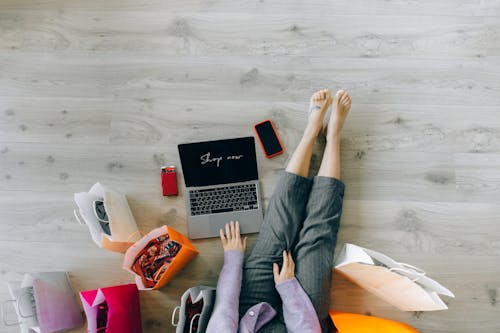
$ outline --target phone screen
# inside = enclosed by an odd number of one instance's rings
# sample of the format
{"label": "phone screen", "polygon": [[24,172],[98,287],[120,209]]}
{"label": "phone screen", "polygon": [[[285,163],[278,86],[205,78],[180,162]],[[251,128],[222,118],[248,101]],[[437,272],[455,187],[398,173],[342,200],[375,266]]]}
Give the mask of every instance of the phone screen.
{"label": "phone screen", "polygon": [[266,121],[259,124],[255,127],[258,135],[261,141],[265,151],[267,155],[273,155],[277,153],[282,151],[283,149],[276,134],[270,121]]}

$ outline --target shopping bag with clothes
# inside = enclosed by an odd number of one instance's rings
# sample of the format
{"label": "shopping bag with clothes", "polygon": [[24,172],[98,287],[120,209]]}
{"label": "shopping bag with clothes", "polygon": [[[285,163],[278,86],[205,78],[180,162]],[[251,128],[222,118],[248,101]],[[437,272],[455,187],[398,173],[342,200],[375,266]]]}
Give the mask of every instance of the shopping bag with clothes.
{"label": "shopping bag with clothes", "polygon": [[89,333],[142,333],[140,308],[138,290],[136,284],[129,284],[102,288],[80,292],[80,296],[87,318]]}
{"label": "shopping bag with clothes", "polygon": [[88,192],[75,193],[74,198],[78,208],[74,213],[79,222],[82,219],[89,228],[93,241],[100,247],[111,251],[123,253],[141,237],[134,218],[126,198],[123,194],[104,186],[96,182]]}
{"label": "shopping bag with clothes", "polygon": [[[172,325],[176,327],[176,333],[201,333],[205,332],[214,306],[216,295],[216,288],[200,285],[195,287],[190,288],[181,296],[181,305],[174,308],[172,315]],[[178,312],[178,319],[176,323],[175,318]]]}
{"label": "shopping bag with clothes", "polygon": [[[8,282],[8,287],[12,299],[4,303],[2,310],[4,324],[8,326],[19,325],[22,333],[29,333],[33,332],[42,333],[62,332],[82,325],[83,319],[72,287],[67,272],[41,272],[35,273],[25,274],[22,281]],[[9,303],[13,306],[17,319],[13,321],[7,317]]]}
{"label": "shopping bag with clothes", "polygon": [[198,254],[198,251],[184,235],[172,228],[167,226],[163,226],[151,231],[129,248],[125,254],[123,268],[135,275],[136,284],[140,290],[155,290],[160,288],[166,284],[188,263]]}
{"label": "shopping bag with clothes", "polygon": [[426,311],[443,310],[448,308],[446,304],[442,301],[439,295],[445,295],[454,298],[454,294],[446,288],[434,280],[428,277],[424,271],[416,267],[403,263],[398,262],[381,253],[348,243],[345,245],[336,261],[335,270],[339,272],[351,281],[374,294],[403,311]]}
{"label": "shopping bag with clothes", "polygon": [[378,333],[382,332],[387,333],[419,333],[414,328],[407,324],[376,317],[343,312],[335,311],[330,311],[330,316],[336,328],[338,333]]}

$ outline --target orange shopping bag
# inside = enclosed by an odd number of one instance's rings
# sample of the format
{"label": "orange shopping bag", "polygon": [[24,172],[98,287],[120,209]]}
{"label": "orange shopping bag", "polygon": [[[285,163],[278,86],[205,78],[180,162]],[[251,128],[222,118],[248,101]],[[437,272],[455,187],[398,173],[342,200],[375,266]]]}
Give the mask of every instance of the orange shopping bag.
{"label": "orange shopping bag", "polygon": [[198,251],[184,235],[172,228],[167,226],[163,226],[153,230],[143,237],[127,250],[123,264],[123,268],[135,275],[136,284],[140,290],[156,290],[167,284],[178,272],[198,254]]}
{"label": "orange shopping bag", "polygon": [[381,318],[350,313],[341,312],[330,310],[330,316],[336,328],[338,333],[378,333],[382,332],[387,333],[419,333],[414,328],[407,324]]}

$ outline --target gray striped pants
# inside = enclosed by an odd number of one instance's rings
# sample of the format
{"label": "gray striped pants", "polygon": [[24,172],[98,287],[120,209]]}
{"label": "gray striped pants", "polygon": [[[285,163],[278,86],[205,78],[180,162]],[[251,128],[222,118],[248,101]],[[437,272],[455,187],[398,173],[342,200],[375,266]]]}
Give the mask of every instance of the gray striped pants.
{"label": "gray striped pants", "polygon": [[272,196],[255,246],[244,262],[242,288],[240,296],[240,318],[252,306],[261,302],[267,302],[278,311],[278,315],[268,324],[263,327],[259,332],[287,332],[284,322],[280,297],[275,288],[272,266],[274,262],[279,263],[281,268],[283,250],[291,250],[296,266],[296,277],[311,300],[317,313],[324,332],[330,331],[332,326],[328,315],[329,305],[329,295],[334,252],[341,214],[344,190],[344,185],[340,180],[326,177],[316,177],[309,179],[286,172],[281,176]]}

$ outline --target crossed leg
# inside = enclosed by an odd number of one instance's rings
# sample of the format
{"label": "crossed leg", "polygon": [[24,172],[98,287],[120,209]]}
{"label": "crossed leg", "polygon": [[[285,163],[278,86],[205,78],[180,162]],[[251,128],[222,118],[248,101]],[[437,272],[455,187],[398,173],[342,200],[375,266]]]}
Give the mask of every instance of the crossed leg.
{"label": "crossed leg", "polygon": [[304,218],[304,212],[312,183],[311,179],[306,178],[309,170],[310,161],[312,154],[314,141],[322,129],[324,116],[330,104],[329,92],[325,90],[314,94],[311,100],[311,109],[307,125],[302,138],[297,148],[294,152],[284,174],[280,178],[271,197],[265,217],[261,227],[257,242],[252,251],[245,261],[243,272],[242,290],[240,296],[240,316],[243,316],[250,307],[261,302],[267,302],[277,309],[281,308],[281,300],[275,288],[272,266],[276,262],[281,262],[283,249],[291,249],[295,243]]}
{"label": "crossed leg", "polygon": [[314,177],[308,201],[305,210],[305,219],[299,233],[298,241],[293,250],[296,264],[296,276],[313,303],[324,332],[329,332],[331,328],[331,321],[328,316],[329,304],[329,296],[334,252],[341,215],[344,190],[345,186],[340,180],[340,133],[345,119],[349,111],[351,102],[349,95],[343,91],[339,91],[334,98],[332,116],[329,121],[326,135],[327,141],[323,158],[317,177]]}
{"label": "crossed leg", "polygon": [[[340,215],[343,192],[343,185],[338,179],[340,175],[340,145],[338,140],[343,122],[348,111],[338,112],[340,106],[348,101],[350,107],[350,97],[345,93],[337,94],[334,101],[335,109],[328,124],[327,141],[325,152],[318,176],[313,180],[307,178],[315,139],[323,129],[323,119],[331,101],[328,91],[321,91],[313,95],[308,124],[303,136],[288,165],[286,171],[280,179],[270,200],[268,209],[255,247],[245,261],[242,288],[240,296],[240,316],[243,316],[250,307],[261,302],[267,302],[280,311],[281,300],[275,289],[272,268],[273,262],[281,262],[283,249],[292,249],[296,263],[297,277],[310,297],[322,321],[328,309],[328,296],[329,282],[333,252]],[[264,327],[261,332],[287,332],[280,312],[280,316]],[[333,205],[323,210],[333,200]],[[311,270],[317,264],[320,269]],[[331,199],[325,201],[325,195]],[[319,294],[326,290],[326,294]],[[315,203],[323,199],[319,204]]]}

